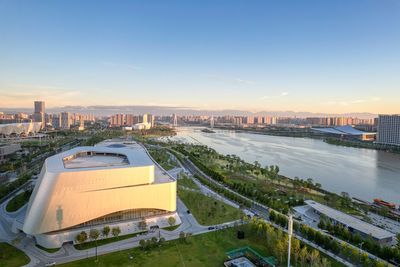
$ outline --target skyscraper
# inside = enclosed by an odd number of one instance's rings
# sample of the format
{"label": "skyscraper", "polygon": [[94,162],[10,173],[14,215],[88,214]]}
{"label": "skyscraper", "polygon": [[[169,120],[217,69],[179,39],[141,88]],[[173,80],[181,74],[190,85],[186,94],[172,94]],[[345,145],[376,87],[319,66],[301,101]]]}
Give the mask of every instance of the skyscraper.
{"label": "skyscraper", "polygon": [[377,142],[378,144],[389,145],[395,145],[400,146],[400,115],[379,115],[378,122]]}
{"label": "skyscraper", "polygon": [[45,102],[43,101],[34,101],[34,113],[45,113]]}
{"label": "skyscraper", "polygon": [[143,114],[142,119],[142,123],[149,123],[149,114]]}
{"label": "skyscraper", "polygon": [[45,102],[43,101],[34,101],[34,111],[33,118],[35,122],[42,122],[42,124],[41,128],[44,128],[45,126]]}
{"label": "skyscraper", "polygon": [[175,114],[172,115],[173,127],[177,127],[177,115]]}
{"label": "skyscraper", "polygon": [[70,129],[71,121],[71,117],[69,113],[70,112],[62,112],[61,115],[61,128],[64,129]]}
{"label": "skyscraper", "polygon": [[115,126],[118,127],[122,125],[124,125],[124,114],[116,114],[111,117],[111,126]]}

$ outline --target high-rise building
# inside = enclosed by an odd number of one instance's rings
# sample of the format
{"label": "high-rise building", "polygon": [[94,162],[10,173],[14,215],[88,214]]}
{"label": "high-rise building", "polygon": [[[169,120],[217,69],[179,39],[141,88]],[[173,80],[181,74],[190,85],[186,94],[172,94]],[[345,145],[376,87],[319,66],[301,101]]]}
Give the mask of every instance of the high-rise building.
{"label": "high-rise building", "polygon": [[214,128],[214,116],[211,116],[210,121],[210,128]]}
{"label": "high-rise building", "polygon": [[62,112],[61,115],[61,128],[64,129],[70,129],[71,121],[71,117],[69,112]]}
{"label": "high-rise building", "polygon": [[125,124],[129,126],[134,125],[132,124],[138,123],[135,120],[136,116],[133,114],[126,114],[125,117]]}
{"label": "high-rise building", "polygon": [[34,101],[34,113],[45,113],[45,102],[43,101]]}
{"label": "high-rise building", "polygon": [[173,126],[176,127],[177,127],[177,115],[175,114],[172,115]]}
{"label": "high-rise building", "polygon": [[154,115],[152,114],[146,114],[148,115],[147,118],[148,121],[147,122],[152,126],[150,127],[154,127]]}
{"label": "high-rise building", "polygon": [[247,119],[247,124],[254,124],[255,120],[255,117],[253,116],[248,116]]}
{"label": "high-rise building", "polygon": [[60,114],[55,114],[52,116],[52,120],[51,122],[52,126],[56,129],[60,129],[61,127],[61,123]]}
{"label": "high-rise building", "polygon": [[400,115],[379,115],[378,122],[377,142],[378,144],[389,145],[395,145],[400,146]]}
{"label": "high-rise building", "polygon": [[35,122],[41,122],[42,124],[42,128],[46,127],[45,126],[45,102],[43,101],[34,101],[34,111],[33,118]]}
{"label": "high-rise building", "polygon": [[143,114],[142,119],[142,123],[148,123],[149,121],[149,114]]}
{"label": "high-rise building", "polygon": [[116,114],[111,117],[111,126],[119,127],[120,126],[124,125],[124,114]]}

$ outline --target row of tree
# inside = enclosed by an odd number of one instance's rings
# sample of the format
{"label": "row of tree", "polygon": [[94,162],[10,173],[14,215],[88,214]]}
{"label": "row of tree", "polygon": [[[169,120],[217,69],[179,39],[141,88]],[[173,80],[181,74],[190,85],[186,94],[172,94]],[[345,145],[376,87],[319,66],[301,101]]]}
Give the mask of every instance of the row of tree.
{"label": "row of tree", "polygon": [[145,240],[143,239],[139,241],[139,243],[140,247],[144,250],[149,250],[155,247],[163,245],[166,241],[164,237],[161,237],[158,241],[157,237],[152,237],[151,239]]}
{"label": "row of tree", "polygon": [[319,221],[318,227],[325,230],[331,234],[337,236],[346,241],[356,246],[362,246],[362,249],[383,259],[388,261],[391,260],[400,263],[400,247],[381,246],[379,242],[375,240],[370,236],[364,239],[360,235],[359,233],[352,234],[346,227],[339,225],[332,225],[329,219],[325,216],[321,216],[320,223]]}
{"label": "row of tree", "polygon": [[[351,262],[354,264],[368,267],[377,266],[385,266],[384,262],[377,260],[371,260],[366,252],[360,253],[359,249],[350,246],[344,242],[339,243],[336,239],[333,239],[329,236],[315,229],[304,224],[300,224],[294,221],[293,228],[294,232],[298,233],[303,237],[312,242],[337,255],[340,255],[342,258]],[[270,211],[269,219],[275,223],[283,227],[287,227],[288,221],[286,216]]]}
{"label": "row of tree", "polygon": [[[278,228],[273,227],[268,223],[254,216],[249,223],[242,225],[247,233],[258,242],[262,242],[273,254],[278,260],[278,265],[285,266],[287,263],[288,239],[288,235]],[[294,266],[329,267],[330,263],[327,258],[321,257],[318,250],[308,247],[299,240],[295,238],[292,238],[291,243],[291,265]]]}
{"label": "row of tree", "polygon": [[236,194],[222,187],[217,185],[205,178],[195,173],[194,177],[200,181],[200,182],[219,194],[221,194],[225,197],[235,202],[245,206],[247,207],[251,207],[251,201],[239,196]]}
{"label": "row of tree", "polygon": [[[89,234],[85,231],[80,232],[75,238],[76,240],[80,245],[82,248],[82,244],[86,242],[89,238],[92,241],[97,241],[97,240],[100,236],[100,231],[96,229],[90,229]],[[121,232],[120,227],[113,227],[112,229],[108,226],[104,226],[101,232],[101,234],[104,238],[108,238],[108,237],[110,233],[117,239]]]}
{"label": "row of tree", "polygon": [[218,172],[210,168],[204,164],[199,160],[199,156],[192,152],[190,153],[182,146],[176,146],[175,149],[184,155],[188,157],[189,157],[190,161],[195,165],[204,173],[216,181],[225,183],[226,181],[226,177]]}

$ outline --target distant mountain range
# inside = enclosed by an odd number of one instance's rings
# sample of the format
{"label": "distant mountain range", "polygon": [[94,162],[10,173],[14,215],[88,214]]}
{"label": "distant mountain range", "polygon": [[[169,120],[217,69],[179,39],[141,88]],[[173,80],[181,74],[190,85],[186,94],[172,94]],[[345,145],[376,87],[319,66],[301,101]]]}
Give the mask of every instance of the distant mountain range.
{"label": "distant mountain range", "polygon": [[[377,114],[369,113],[365,112],[361,113],[328,114],[324,113],[298,112],[290,111],[262,111],[254,113],[249,111],[232,109],[218,110],[204,110],[185,107],[148,106],[73,106],[67,106],[63,107],[47,108],[45,112],[52,113],[59,113],[65,111],[75,113],[92,114],[100,116],[105,116],[120,113],[130,113],[139,114],[148,113],[158,115],[170,115],[174,113],[178,115],[208,115],[221,116],[225,115],[246,116],[270,116],[293,117],[305,118],[306,117],[355,117],[363,119],[367,119],[377,117]],[[0,108],[0,111],[7,113],[14,113],[21,112],[29,114],[33,112],[33,109],[25,108]]]}

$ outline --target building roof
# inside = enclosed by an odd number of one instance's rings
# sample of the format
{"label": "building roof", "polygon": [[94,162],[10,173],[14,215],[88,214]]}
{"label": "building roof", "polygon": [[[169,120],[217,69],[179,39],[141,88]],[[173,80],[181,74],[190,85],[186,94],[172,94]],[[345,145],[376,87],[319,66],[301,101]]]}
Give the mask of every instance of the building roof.
{"label": "building roof", "polygon": [[46,159],[48,171],[55,173],[64,172],[85,171],[101,169],[124,168],[154,166],[154,170],[155,182],[168,182],[174,179],[156,162],[152,158],[144,147],[137,143],[132,141],[126,142],[119,140],[106,140],[94,146],[87,146],[77,147],[72,149],[50,157]]}
{"label": "building roof", "polygon": [[335,129],[350,135],[358,135],[365,134],[368,132],[364,132],[359,130],[352,127],[352,126],[348,124],[344,126],[336,127]]}
{"label": "building roof", "polygon": [[322,204],[312,200],[306,200],[305,203],[310,206],[314,209],[323,214],[345,225],[354,229],[367,235],[371,235],[373,237],[377,239],[381,239],[396,236],[392,233],[361,220],[352,216]]}
{"label": "building roof", "polygon": [[15,134],[23,134],[21,133],[27,134],[33,132],[31,133],[36,133],[40,131],[42,123],[40,122],[31,122],[27,123],[16,123],[4,124],[0,124],[0,134],[6,135]]}
{"label": "building roof", "polygon": [[224,265],[227,266],[244,267],[253,267],[257,266],[255,265],[245,257],[241,257],[239,258],[233,259],[225,262]]}
{"label": "building roof", "polygon": [[370,133],[361,131],[352,127],[351,125],[347,124],[348,125],[331,128],[312,128],[315,130],[323,132],[336,134],[345,135],[354,135],[371,134],[376,134],[374,133]]}

